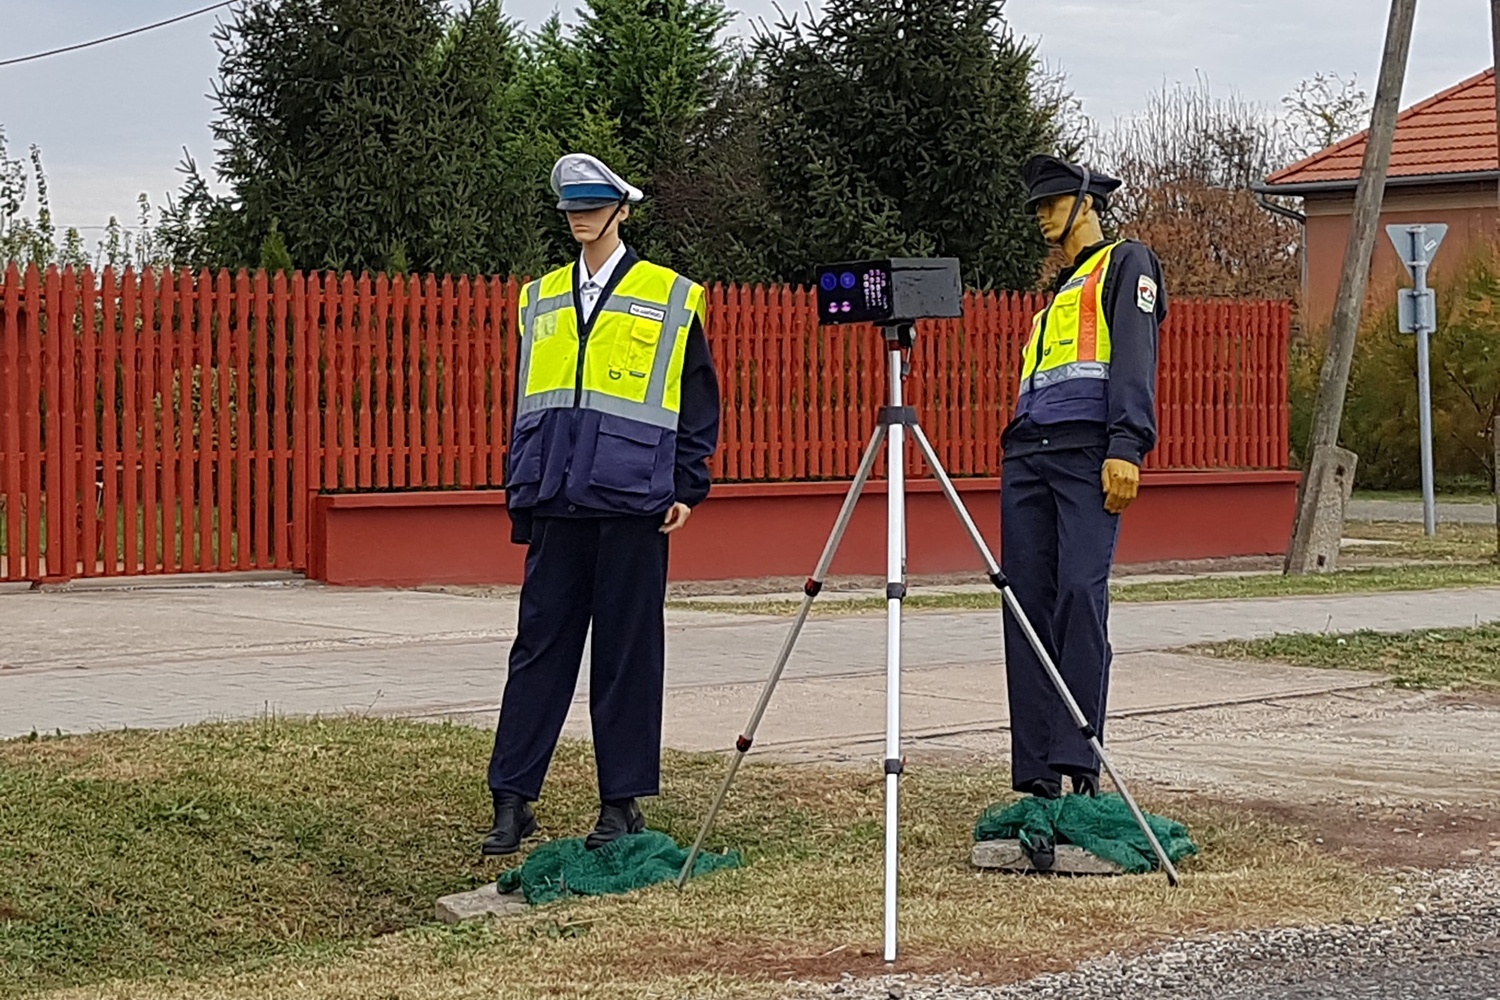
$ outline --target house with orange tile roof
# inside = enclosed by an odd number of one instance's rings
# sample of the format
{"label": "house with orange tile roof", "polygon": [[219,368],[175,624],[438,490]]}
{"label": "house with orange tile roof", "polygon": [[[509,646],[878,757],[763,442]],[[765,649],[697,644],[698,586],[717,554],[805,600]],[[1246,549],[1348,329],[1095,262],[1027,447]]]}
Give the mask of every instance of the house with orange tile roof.
{"label": "house with orange tile roof", "polygon": [[[1384,231],[1385,224],[1446,223],[1451,228],[1433,267],[1433,281],[1462,263],[1473,243],[1500,235],[1500,156],[1497,152],[1495,73],[1491,68],[1403,111],[1398,118],[1370,282],[1371,298],[1388,302],[1405,278],[1404,270]],[[1325,327],[1332,314],[1352,216],[1355,191],[1369,134],[1362,132],[1271,175],[1255,189],[1264,194],[1300,197],[1305,215],[1303,321],[1306,329]]]}

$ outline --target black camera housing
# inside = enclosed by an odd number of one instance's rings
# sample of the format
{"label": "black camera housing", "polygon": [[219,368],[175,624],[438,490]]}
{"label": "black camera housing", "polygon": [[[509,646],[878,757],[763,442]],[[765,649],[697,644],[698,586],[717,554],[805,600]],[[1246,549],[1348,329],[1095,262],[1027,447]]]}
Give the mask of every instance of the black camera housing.
{"label": "black camera housing", "polygon": [[818,266],[816,273],[819,322],[824,325],[867,323],[888,327],[911,324],[920,319],[955,318],[962,316],[962,288],[958,258],[892,258]]}

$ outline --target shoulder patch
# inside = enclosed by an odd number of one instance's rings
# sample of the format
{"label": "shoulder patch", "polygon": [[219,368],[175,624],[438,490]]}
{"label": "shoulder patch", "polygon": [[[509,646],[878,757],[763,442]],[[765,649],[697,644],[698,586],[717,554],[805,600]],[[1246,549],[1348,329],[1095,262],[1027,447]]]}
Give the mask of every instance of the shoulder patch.
{"label": "shoulder patch", "polygon": [[634,316],[659,322],[663,322],[666,317],[666,311],[638,303],[632,303],[629,307],[629,313]]}
{"label": "shoulder patch", "polygon": [[1151,313],[1155,311],[1158,298],[1158,287],[1156,283],[1150,276],[1143,274],[1138,278],[1137,293],[1137,306],[1142,312]]}

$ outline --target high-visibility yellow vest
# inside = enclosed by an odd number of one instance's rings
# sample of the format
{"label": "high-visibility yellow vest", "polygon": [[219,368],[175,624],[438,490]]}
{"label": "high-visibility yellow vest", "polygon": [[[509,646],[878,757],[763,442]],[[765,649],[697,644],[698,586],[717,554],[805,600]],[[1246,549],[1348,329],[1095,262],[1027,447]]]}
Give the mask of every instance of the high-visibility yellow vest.
{"label": "high-visibility yellow vest", "polygon": [[1110,330],[1103,303],[1104,284],[1115,248],[1121,245],[1121,241],[1106,245],[1082,264],[1057,293],[1050,304],[1034,317],[1032,331],[1025,348],[1020,390],[1022,394],[1073,379],[1108,380],[1111,355]]}
{"label": "high-visibility yellow vest", "polygon": [[581,407],[676,431],[678,425],[683,365],[692,321],[705,318],[706,298],[704,288],[666,268],[638,260],[620,280],[609,297],[597,303],[592,329],[581,344],[580,324],[573,297],[573,263],[524,286],[520,300],[521,346],[518,373],[520,389],[518,415],[546,409]]}

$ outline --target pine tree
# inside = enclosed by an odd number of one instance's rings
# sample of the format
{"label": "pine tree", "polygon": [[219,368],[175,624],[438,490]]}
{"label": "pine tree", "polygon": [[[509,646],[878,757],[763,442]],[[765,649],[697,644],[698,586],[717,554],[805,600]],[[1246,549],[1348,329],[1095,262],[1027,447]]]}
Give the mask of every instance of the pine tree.
{"label": "pine tree", "polygon": [[1033,94],[1034,51],[1003,25],[1001,0],[828,0],[820,17],[806,24],[790,19],[756,41],[768,88],[762,153],[765,188],[777,215],[775,265],[784,278],[808,282],[817,263],[865,256],[934,254],[960,257],[966,283],[976,287],[1031,288],[1046,249],[1028,212],[1019,169],[1029,155],[1051,148],[1056,136],[1051,112]]}
{"label": "pine tree", "polygon": [[293,263],[302,268],[379,269],[401,247],[412,268],[446,272],[504,272],[530,264],[535,250],[534,221],[522,207],[535,188],[513,162],[525,148],[508,140],[516,114],[514,89],[521,59],[511,26],[500,16],[498,0],[478,0],[458,16],[449,15],[442,0],[249,0],[216,35],[222,55],[215,137],[220,143],[217,172],[232,187],[233,197],[217,204],[209,226],[216,263],[254,263],[275,219]]}

